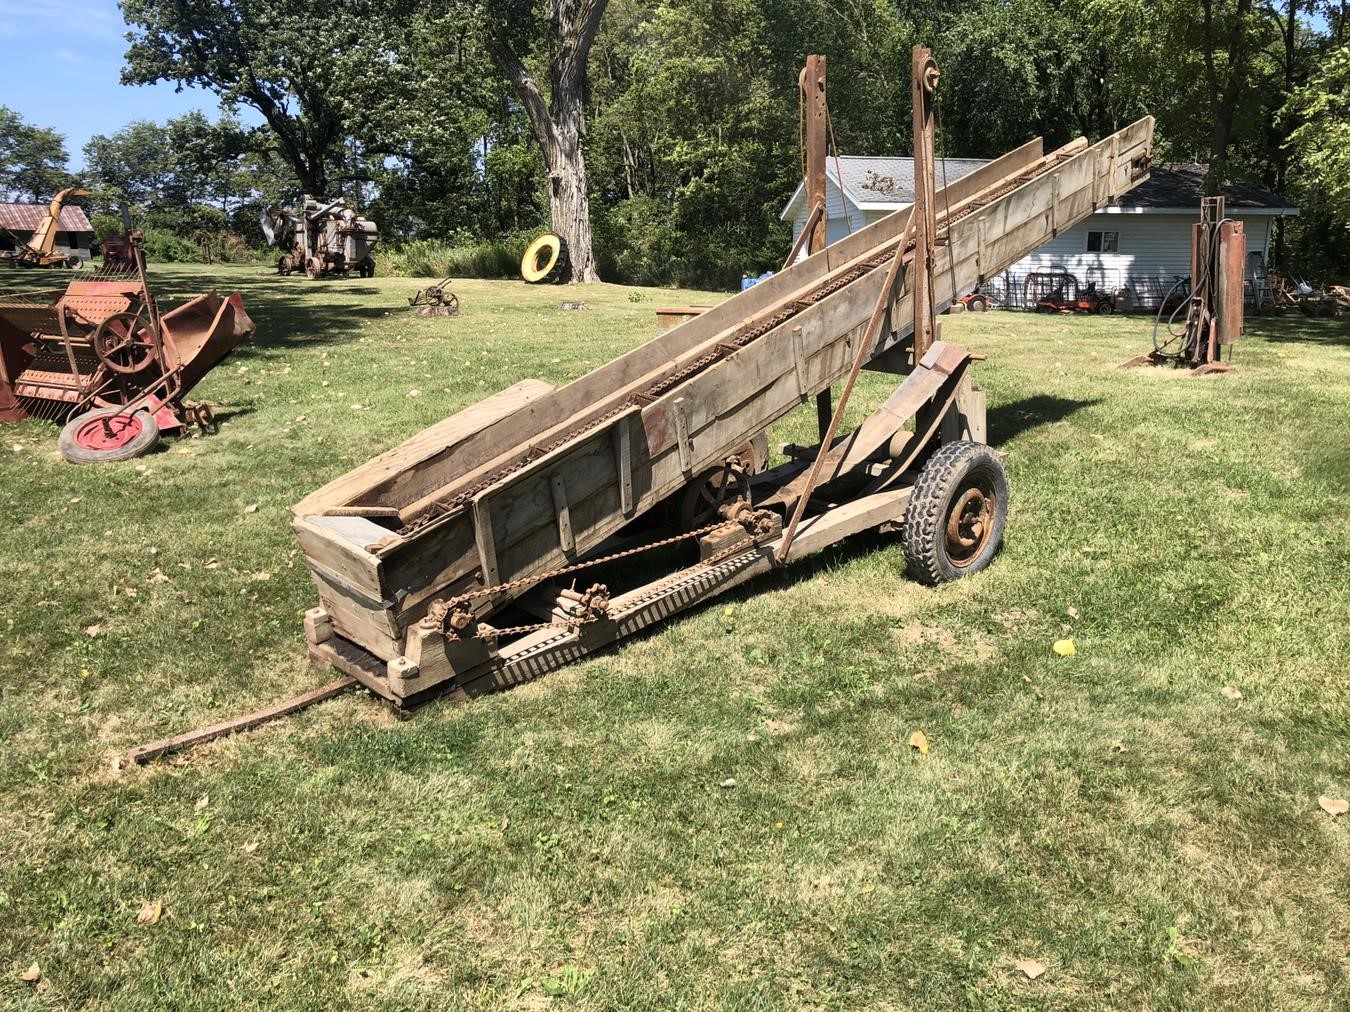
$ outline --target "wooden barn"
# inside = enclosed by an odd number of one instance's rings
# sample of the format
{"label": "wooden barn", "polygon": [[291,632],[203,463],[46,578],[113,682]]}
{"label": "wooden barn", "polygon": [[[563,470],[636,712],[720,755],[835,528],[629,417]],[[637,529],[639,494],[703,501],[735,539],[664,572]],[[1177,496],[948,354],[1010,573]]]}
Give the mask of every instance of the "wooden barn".
{"label": "wooden barn", "polygon": [[[48,213],[48,203],[0,203],[0,251],[11,251],[31,241],[34,233]],[[56,252],[76,255],[86,262],[92,258],[91,246],[94,236],[94,229],[83,209],[68,203],[62,210],[54,248]]]}
{"label": "wooden barn", "polygon": [[[1065,268],[1083,283],[1095,282],[1100,289],[1115,293],[1122,307],[1155,308],[1179,276],[1189,274],[1191,224],[1198,219],[1206,166],[1201,164],[1155,165],[1150,180],[1073,228],[1067,229],[990,283],[994,293],[1013,305],[1020,305],[1027,273],[1050,268]],[[913,201],[912,159],[850,156],[830,160],[827,169],[827,241],[831,243]],[[1228,215],[1243,221],[1248,245],[1248,277],[1255,292],[1263,290],[1274,224],[1280,216],[1296,216],[1300,211],[1274,194],[1245,184],[1231,183],[1224,188]],[[978,159],[948,159],[937,162],[937,184],[943,185],[944,163],[948,183],[985,163]],[[793,224],[794,239],[808,217],[803,187],[799,186],[780,216]]]}

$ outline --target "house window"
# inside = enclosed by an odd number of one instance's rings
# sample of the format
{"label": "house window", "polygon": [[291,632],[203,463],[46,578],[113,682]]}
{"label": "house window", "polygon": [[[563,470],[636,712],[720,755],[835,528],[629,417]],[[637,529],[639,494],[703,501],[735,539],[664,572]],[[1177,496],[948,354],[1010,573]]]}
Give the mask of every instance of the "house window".
{"label": "house window", "polygon": [[1119,235],[1118,231],[1088,231],[1087,236],[1087,252],[1117,253]]}

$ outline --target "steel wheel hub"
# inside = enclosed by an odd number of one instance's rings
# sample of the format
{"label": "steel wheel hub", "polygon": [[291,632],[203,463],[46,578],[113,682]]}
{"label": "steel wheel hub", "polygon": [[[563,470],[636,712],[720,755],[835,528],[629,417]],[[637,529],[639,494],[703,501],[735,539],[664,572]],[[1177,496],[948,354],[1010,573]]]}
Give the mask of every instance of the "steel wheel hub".
{"label": "steel wheel hub", "polygon": [[129,444],[139,436],[143,430],[143,424],[136,414],[105,415],[89,420],[77,428],[74,437],[75,443],[82,448],[93,451],[107,451],[119,449]]}
{"label": "steel wheel hub", "polygon": [[982,481],[976,481],[959,492],[950,509],[946,526],[945,541],[948,558],[954,566],[965,567],[980,556],[993,532],[993,520],[997,503],[992,485]]}

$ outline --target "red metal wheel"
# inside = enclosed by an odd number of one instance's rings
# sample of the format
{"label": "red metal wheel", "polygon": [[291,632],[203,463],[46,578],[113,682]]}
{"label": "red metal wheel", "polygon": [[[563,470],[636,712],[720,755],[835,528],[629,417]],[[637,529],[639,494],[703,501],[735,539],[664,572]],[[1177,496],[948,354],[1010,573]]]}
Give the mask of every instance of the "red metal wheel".
{"label": "red metal wheel", "polygon": [[125,375],[135,374],[147,368],[158,357],[159,343],[155,334],[137,313],[124,312],[111,315],[100,323],[91,339],[92,347],[100,361],[113,371]]}
{"label": "red metal wheel", "polygon": [[159,427],[152,415],[144,411],[127,412],[121,408],[95,410],[78,416],[66,424],[59,437],[59,447],[62,454],[68,461],[75,463],[108,462],[127,459],[143,455],[155,446],[159,439]]}

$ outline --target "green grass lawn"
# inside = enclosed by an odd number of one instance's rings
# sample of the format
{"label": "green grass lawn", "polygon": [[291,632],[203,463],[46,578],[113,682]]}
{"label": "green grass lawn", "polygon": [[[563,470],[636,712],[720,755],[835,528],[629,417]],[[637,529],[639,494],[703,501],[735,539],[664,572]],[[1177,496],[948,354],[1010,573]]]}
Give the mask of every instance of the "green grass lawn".
{"label": "green grass lawn", "polygon": [[[327,680],[306,662],[300,617],[316,598],[289,530],[288,506],[324,482],[435,421],[525,376],[561,383],[650,337],[654,306],[700,299],[699,293],[459,282],[460,319],[415,319],[405,301],[426,279],[313,282],[246,269],[157,269],[164,303],[211,286],[242,289],[259,335],[198,388],[225,421],[218,435],[174,440],[144,460],[78,469],[58,457],[55,427],[31,421],[0,430],[0,743],[0,1006],[22,1008],[796,1008],[1345,1008],[1350,1005],[1350,820],[1320,811],[1318,796],[1350,797],[1350,321],[1256,320],[1237,350],[1238,373],[1211,379],[1113,366],[1148,347],[1151,320],[994,313],[948,319],[945,336],[989,356],[976,373],[990,397],[990,440],[1007,453],[1013,500],[1004,552],[985,574],[934,590],[907,582],[897,540],[865,536],[525,688],[464,705],[433,704],[403,723],[363,692],[146,769],[112,770],[108,759],[131,746],[253,708]],[[894,380],[865,373],[855,414],[879,403]],[[771,432],[771,442],[807,438],[811,410]],[[905,744],[916,729],[932,743],[925,756]],[[144,904],[163,906],[156,924],[137,923]],[[1029,958],[1046,968],[1032,981],[1014,964]],[[577,296],[589,310],[560,312],[558,300]],[[1072,658],[1051,651],[1061,637],[1076,642]],[[36,960],[41,983],[19,980]]]}

